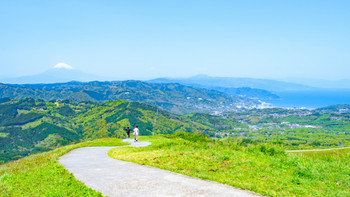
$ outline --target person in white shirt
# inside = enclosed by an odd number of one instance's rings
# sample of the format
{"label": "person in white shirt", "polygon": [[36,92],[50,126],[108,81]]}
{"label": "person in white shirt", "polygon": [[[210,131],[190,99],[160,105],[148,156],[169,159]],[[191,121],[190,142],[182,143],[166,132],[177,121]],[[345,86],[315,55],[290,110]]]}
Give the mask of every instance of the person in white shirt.
{"label": "person in white shirt", "polygon": [[138,126],[137,126],[133,129],[134,141],[134,142],[138,142],[139,132]]}

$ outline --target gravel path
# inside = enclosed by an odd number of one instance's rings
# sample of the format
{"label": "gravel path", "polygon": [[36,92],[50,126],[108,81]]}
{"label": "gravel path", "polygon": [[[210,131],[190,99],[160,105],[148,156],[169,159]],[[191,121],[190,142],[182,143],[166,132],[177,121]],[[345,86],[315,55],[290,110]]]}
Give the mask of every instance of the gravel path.
{"label": "gravel path", "polygon": [[[259,196],[259,195],[249,191],[242,190],[222,184],[190,177],[175,173],[155,168],[132,163],[113,159],[107,156],[107,151],[116,147],[87,147],[74,150],[59,158],[59,162],[63,165],[79,180],[83,182],[89,187],[101,192],[105,195],[109,196],[128,197],[137,197],[144,196],[148,197],[189,196],[219,196],[221,197],[228,196],[232,197]],[[133,140],[125,140],[132,143],[130,146],[139,147],[151,145],[149,142],[138,142],[133,144]]]}

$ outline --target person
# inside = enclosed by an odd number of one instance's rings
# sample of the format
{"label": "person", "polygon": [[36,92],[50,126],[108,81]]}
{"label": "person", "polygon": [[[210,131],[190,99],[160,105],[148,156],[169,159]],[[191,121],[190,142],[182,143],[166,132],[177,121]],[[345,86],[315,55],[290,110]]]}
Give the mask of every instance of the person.
{"label": "person", "polygon": [[126,130],[127,136],[129,139],[130,137],[130,133],[132,129],[131,130],[128,126],[126,129],[124,128],[125,132]]}
{"label": "person", "polygon": [[137,126],[133,129],[134,141],[135,142],[139,141],[138,140],[139,132],[138,126]]}

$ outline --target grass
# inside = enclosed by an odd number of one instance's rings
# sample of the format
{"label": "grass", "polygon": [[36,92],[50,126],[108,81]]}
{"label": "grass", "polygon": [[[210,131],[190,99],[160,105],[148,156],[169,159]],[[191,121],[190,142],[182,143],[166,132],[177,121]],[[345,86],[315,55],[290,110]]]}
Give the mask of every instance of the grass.
{"label": "grass", "polygon": [[350,196],[350,150],[338,150],[322,152],[285,153],[284,150],[276,146],[272,146],[267,144],[244,147],[228,141],[224,142],[210,139],[191,134],[177,134],[173,135],[149,137],[141,137],[140,140],[152,141],[152,146],[139,148],[128,147],[110,150],[108,154],[114,158],[159,168],[207,180],[211,180],[244,189],[253,191],[268,196]]}
{"label": "grass", "polygon": [[[152,145],[147,147],[128,147],[110,150],[108,154],[115,158],[151,166],[199,178],[223,183],[269,196],[350,196],[350,150],[346,149],[326,151],[286,153],[279,147],[266,144],[244,147],[239,145],[234,141],[220,141],[193,134],[178,133],[171,135],[148,137],[141,137],[140,140],[152,141]],[[121,140],[109,138],[67,146],[48,152],[35,155],[0,166],[0,196],[102,196],[102,194],[93,190],[74,178],[57,160],[61,156],[76,148],[88,146],[115,146],[126,145]]]}
{"label": "grass", "polygon": [[71,145],[65,146],[49,152],[33,155],[26,158],[8,163],[0,166],[0,192],[1,196],[102,196],[102,194],[90,188],[86,187],[83,183],[79,181],[60,164],[58,162],[58,158],[72,150],[77,148],[89,146],[119,146],[128,144],[118,139],[108,138],[110,139],[103,139]]}

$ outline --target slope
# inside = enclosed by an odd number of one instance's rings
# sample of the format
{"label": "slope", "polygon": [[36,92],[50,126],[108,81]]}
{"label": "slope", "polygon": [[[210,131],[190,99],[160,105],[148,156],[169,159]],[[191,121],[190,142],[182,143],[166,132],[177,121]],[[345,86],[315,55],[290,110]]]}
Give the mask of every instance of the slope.
{"label": "slope", "polygon": [[28,99],[19,100],[11,99],[2,99],[2,103],[0,103],[0,162],[3,163],[40,152],[51,150],[57,147],[71,143],[86,140],[109,137],[115,137],[122,138],[126,137],[124,128],[128,126],[132,128],[137,125],[140,127],[142,135],[146,135],[167,134],[181,131],[188,132],[208,134],[213,136],[217,128],[211,125],[206,125],[193,121],[189,117],[172,114],[164,110],[143,103],[122,101],[110,101],[101,103],[87,102],[57,101],[52,101],[46,102],[42,100]]}
{"label": "slope", "polygon": [[2,196],[82,196],[102,196],[102,194],[93,190],[93,189],[87,187],[79,181],[60,164],[58,162],[59,157],[76,148],[90,146],[116,146],[127,145],[127,144],[118,139],[109,138],[111,139],[101,139],[62,147],[49,152],[32,155],[28,157],[12,162],[0,166],[0,190]]}

